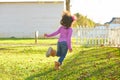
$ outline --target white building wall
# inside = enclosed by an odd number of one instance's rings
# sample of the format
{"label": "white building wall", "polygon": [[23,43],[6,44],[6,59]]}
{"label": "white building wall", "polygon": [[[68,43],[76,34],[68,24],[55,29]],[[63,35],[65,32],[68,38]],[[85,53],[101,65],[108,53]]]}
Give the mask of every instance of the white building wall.
{"label": "white building wall", "polygon": [[26,37],[30,37],[28,38],[34,37],[35,33],[35,31],[39,31],[39,35],[40,37],[45,33],[50,33],[56,30],[59,26],[59,24],[61,17],[62,12],[64,8],[64,4],[63,2],[59,2],[58,4],[58,2],[54,3],[50,2],[45,3],[44,1],[44,3],[36,2],[12,2],[6,3],[8,2],[2,2],[4,3],[0,3],[0,37],[16,37],[20,38],[19,37],[23,38]]}

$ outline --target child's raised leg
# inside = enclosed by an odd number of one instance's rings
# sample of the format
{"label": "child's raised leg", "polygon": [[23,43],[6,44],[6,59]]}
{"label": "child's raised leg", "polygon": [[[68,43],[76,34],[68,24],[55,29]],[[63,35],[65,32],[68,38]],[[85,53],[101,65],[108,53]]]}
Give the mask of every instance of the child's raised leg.
{"label": "child's raised leg", "polygon": [[46,57],[52,56],[52,57],[56,56],[56,51],[51,47],[49,47],[47,52],[46,53]]}

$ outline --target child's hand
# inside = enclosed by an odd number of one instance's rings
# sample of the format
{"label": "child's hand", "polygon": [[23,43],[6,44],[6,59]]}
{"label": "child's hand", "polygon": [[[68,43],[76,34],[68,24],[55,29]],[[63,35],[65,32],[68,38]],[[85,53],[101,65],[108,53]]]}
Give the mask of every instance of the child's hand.
{"label": "child's hand", "polygon": [[72,51],[72,49],[69,49],[70,54]]}
{"label": "child's hand", "polygon": [[47,34],[45,32],[44,37],[47,37]]}

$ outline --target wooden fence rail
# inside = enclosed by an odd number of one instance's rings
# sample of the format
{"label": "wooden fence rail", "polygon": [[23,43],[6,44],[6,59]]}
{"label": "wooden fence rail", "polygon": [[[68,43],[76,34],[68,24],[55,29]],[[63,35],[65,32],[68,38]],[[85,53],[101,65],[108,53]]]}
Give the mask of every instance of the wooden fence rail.
{"label": "wooden fence rail", "polygon": [[109,46],[120,47],[120,28],[108,29],[110,28],[91,28],[85,27],[87,28],[80,27],[78,28],[77,29],[77,39],[76,40],[77,44],[85,45],[92,46]]}

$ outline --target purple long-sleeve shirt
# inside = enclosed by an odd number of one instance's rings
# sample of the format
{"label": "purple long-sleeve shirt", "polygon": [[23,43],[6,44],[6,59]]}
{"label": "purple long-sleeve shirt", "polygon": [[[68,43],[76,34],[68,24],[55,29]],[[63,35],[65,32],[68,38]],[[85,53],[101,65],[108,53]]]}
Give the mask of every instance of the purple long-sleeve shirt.
{"label": "purple long-sleeve shirt", "polygon": [[60,34],[60,36],[58,40],[58,42],[66,41],[67,43],[68,49],[72,49],[71,44],[71,40],[72,32],[72,28],[68,28],[67,30],[64,26],[61,26],[57,31],[52,33],[53,34],[48,34],[45,36],[50,37],[55,36],[59,34]]}

